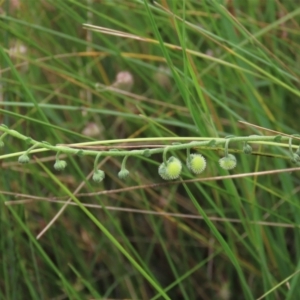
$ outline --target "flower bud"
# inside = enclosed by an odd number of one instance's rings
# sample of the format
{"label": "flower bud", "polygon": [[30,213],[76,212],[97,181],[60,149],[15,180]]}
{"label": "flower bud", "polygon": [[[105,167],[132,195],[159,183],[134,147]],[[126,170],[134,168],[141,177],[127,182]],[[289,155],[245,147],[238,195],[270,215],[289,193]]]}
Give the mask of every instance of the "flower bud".
{"label": "flower bud", "polygon": [[60,171],[64,170],[67,165],[66,161],[62,160],[56,160],[55,164],[54,165],[55,170]]}
{"label": "flower bud", "polygon": [[99,127],[96,123],[88,123],[84,129],[82,130],[82,134],[86,136],[93,137],[100,136],[98,135],[102,132],[101,131]]}
{"label": "flower bud", "polygon": [[151,153],[149,149],[145,149],[143,153],[143,156],[148,157],[152,156],[151,155]]}
{"label": "flower bud", "polygon": [[129,173],[130,172],[126,169],[121,169],[118,174],[118,177],[123,180],[124,179],[126,179],[128,177]]}
{"label": "flower bud", "polygon": [[23,164],[28,163],[30,159],[29,158],[27,154],[25,154],[27,153],[23,154],[18,158],[18,162]]}
{"label": "flower bud", "polygon": [[98,183],[102,181],[103,181],[103,180],[105,177],[105,173],[101,170],[96,170],[93,175],[92,180],[93,178],[93,181]]}
{"label": "flower bud", "polygon": [[236,167],[237,163],[237,161],[234,155],[230,154],[228,154],[228,155],[220,159],[219,162],[220,167],[226,170],[230,170]]}
{"label": "flower bud", "polygon": [[245,143],[244,142],[243,148],[243,152],[246,154],[251,154],[252,152],[252,148],[249,144]]}
{"label": "flower bud", "polygon": [[126,71],[122,71],[118,73],[116,77],[116,81],[112,84],[112,87],[122,90],[126,91],[130,91],[132,88],[134,83],[134,79],[132,74],[130,72]]}

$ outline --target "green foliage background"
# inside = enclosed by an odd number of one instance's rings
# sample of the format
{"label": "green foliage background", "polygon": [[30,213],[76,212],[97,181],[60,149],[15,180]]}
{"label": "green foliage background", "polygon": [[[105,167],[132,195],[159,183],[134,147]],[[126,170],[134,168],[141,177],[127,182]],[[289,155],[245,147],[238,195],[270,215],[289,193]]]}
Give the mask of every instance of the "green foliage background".
{"label": "green foliage background", "polygon": [[[300,8],[296,1],[181,0],[143,1],[85,0],[4,1],[1,5],[1,94],[0,121],[11,128],[40,141],[47,141],[52,144],[67,144],[110,139],[175,137],[223,137],[230,135],[270,134],[269,132],[241,124],[239,119],[286,134],[299,133]],[[99,185],[87,179],[93,168],[93,157],[65,157],[69,166],[61,173],[54,171],[55,153],[45,152],[37,153],[29,165],[17,164],[18,152],[26,150],[26,144],[8,136],[1,154],[0,210],[1,223],[0,299],[285,299],[299,298],[300,236],[299,174],[290,173],[178,184],[131,189],[126,188],[163,182],[156,171],[162,159],[160,154],[147,159],[129,158],[130,179],[120,181],[117,176],[121,163],[117,158],[104,159],[101,168],[106,172],[106,179]],[[287,150],[258,145],[254,150],[268,155],[245,155],[237,152],[238,166],[231,173],[259,172],[290,167]],[[201,177],[212,177],[230,174],[218,168],[218,160],[223,151],[207,150],[200,152],[207,158],[208,168]],[[70,198],[83,204],[98,205],[106,208],[68,206],[45,234],[37,240],[37,236],[60,210],[62,203],[53,202],[58,199],[65,201]],[[124,71],[131,72],[134,84],[116,82],[116,75]],[[93,138],[82,132],[91,122],[99,131]],[[105,28],[105,32],[92,31],[82,26],[86,23]],[[231,152],[240,150],[242,145],[230,145]],[[185,161],[185,151],[173,154]],[[193,177],[185,170],[182,179]],[[124,32],[116,35],[107,29]],[[15,200],[27,200],[10,206]],[[287,159],[271,158],[278,155]],[[109,86],[121,88],[113,91]]]}

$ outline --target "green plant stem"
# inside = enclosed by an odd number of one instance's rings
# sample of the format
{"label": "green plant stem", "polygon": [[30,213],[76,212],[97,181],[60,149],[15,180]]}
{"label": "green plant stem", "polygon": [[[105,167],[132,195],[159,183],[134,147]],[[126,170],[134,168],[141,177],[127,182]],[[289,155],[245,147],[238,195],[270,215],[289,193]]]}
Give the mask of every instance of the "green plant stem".
{"label": "green plant stem", "polygon": [[96,172],[98,168],[98,163],[99,159],[102,154],[102,152],[99,152],[96,157],[94,163],[94,172]]}
{"label": "green plant stem", "polygon": [[190,148],[185,149],[187,150],[187,157],[189,160],[190,156]]}
{"label": "green plant stem", "polygon": [[122,162],[121,169],[121,170],[125,170],[126,168],[126,162],[129,156],[130,155],[126,155],[123,160]]}
{"label": "green plant stem", "polygon": [[59,159],[60,151],[58,151],[56,155],[56,161],[60,160]]}
{"label": "green plant stem", "polygon": [[292,143],[292,138],[289,138],[289,150],[292,157],[293,157]]}
{"label": "green plant stem", "polygon": [[163,162],[166,167],[167,165],[167,153],[170,148],[168,147],[170,146],[166,147],[165,146],[163,153]]}
{"label": "green plant stem", "polygon": [[230,140],[231,139],[227,139],[225,143],[224,153],[225,151],[225,157],[228,157],[228,147]]}
{"label": "green plant stem", "polygon": [[27,148],[26,153],[28,156],[31,151],[32,150],[38,147],[40,145],[36,144],[32,144],[34,145],[32,146],[28,149]]}
{"label": "green plant stem", "polygon": [[0,141],[3,141],[6,135],[7,137],[8,133],[5,133],[0,136]]}
{"label": "green plant stem", "polygon": [[[174,151],[191,149],[197,147],[203,147],[205,150],[205,146],[209,147],[210,142],[214,139],[215,146],[220,145],[220,146],[225,144],[225,153],[226,151],[226,144],[228,145],[229,140],[225,138],[202,137],[200,141],[195,141],[186,143],[171,145],[164,147],[149,149],[149,155],[155,154],[164,153],[164,163],[166,163],[166,152],[170,150]],[[95,156],[99,155],[99,151],[82,149],[58,145],[54,146],[46,142],[40,142],[30,138],[29,143],[33,145],[30,149],[41,147],[40,149],[35,149],[34,152],[51,151],[60,152],[65,154],[74,155],[81,153],[81,155]],[[281,136],[281,143],[273,141],[279,136],[255,136],[248,136],[234,137],[230,138],[230,142],[242,142],[262,144],[266,144],[271,146],[284,147],[290,147],[288,143],[282,143],[290,140],[291,136]],[[105,151],[101,150],[101,156],[117,157],[118,156],[142,156],[145,149],[141,149],[137,150]],[[10,130],[5,125],[0,126],[0,131],[12,136],[21,140],[28,140],[28,137],[14,130]],[[0,156],[0,159],[17,156],[23,153],[27,153],[28,149],[26,151],[10,154]],[[149,141],[149,139],[145,139],[145,141]],[[290,146],[295,148],[296,146]],[[227,147],[227,153],[228,151],[228,146]]]}

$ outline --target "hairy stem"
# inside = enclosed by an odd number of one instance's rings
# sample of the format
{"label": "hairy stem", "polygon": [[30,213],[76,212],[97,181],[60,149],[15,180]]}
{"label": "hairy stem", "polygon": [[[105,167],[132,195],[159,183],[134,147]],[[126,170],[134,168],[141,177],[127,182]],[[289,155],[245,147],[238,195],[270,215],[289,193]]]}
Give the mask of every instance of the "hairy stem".
{"label": "hairy stem", "polygon": [[[52,145],[46,142],[41,142],[37,141],[14,130],[9,129],[4,125],[0,125],[0,131],[4,132],[3,135],[9,135],[28,142],[30,144],[34,146],[29,149],[40,147],[40,148],[33,150],[32,153],[47,151],[53,151],[71,155],[82,154],[80,155],[97,156],[101,153],[101,156],[108,156],[112,157],[121,156],[142,156],[145,150],[146,149],[111,151],[89,150],[77,148],[74,148],[62,145]],[[196,141],[159,147],[160,148],[153,148],[148,150],[150,155],[155,154],[164,153],[164,163],[166,160],[166,151],[188,150],[192,148],[201,147],[202,149],[211,148],[210,143],[214,140],[214,147],[225,145],[225,153],[228,148],[229,139],[223,138],[201,137],[201,141]],[[262,136],[254,135],[252,136],[230,137],[230,142],[243,142],[261,144],[266,144],[272,146],[294,148],[289,142],[292,136],[280,136],[280,142],[278,142],[278,135],[274,136]],[[8,154],[0,156],[0,159],[17,156],[28,151],[18,152],[19,153]],[[149,138],[144,140],[149,142]],[[298,139],[297,137],[293,137],[294,139]],[[86,144],[84,142],[80,145]],[[155,138],[150,140],[156,140]],[[194,140],[196,138],[190,138]]]}

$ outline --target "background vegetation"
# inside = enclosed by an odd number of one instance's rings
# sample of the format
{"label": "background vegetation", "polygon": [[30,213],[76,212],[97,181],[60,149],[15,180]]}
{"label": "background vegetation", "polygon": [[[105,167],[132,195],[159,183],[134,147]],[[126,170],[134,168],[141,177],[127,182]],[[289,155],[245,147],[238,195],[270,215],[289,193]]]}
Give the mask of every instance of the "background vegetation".
{"label": "background vegetation", "polygon": [[[1,93],[0,122],[39,141],[47,141],[52,144],[64,144],[132,138],[205,137],[245,136],[270,133],[238,122],[243,120],[262,127],[289,134],[299,133],[300,13],[298,1],[214,0],[164,0],[156,2],[137,0],[65,0],[19,0],[2,0],[1,4]],[[219,169],[218,160],[223,153],[220,149],[201,151],[207,159],[208,167],[198,182],[148,186],[162,181],[157,172],[162,155],[144,159],[128,159],[130,178],[122,182],[117,176],[122,161],[117,158],[104,159],[100,167],[107,173],[104,182],[98,185],[90,180],[94,158],[61,155],[69,164],[63,172],[54,171],[55,152],[37,152],[28,165],[18,165],[18,152],[28,149],[24,143],[8,136],[1,152],[0,299],[270,299],[299,299],[300,235],[299,173],[270,174],[263,176],[254,175],[233,179],[229,174],[277,170],[291,166],[286,150],[265,146],[255,146],[254,151],[265,155],[247,155],[237,152],[238,167],[229,173]],[[89,206],[87,211],[70,204],[45,232],[41,233],[60,210],[70,196]],[[150,140],[129,145],[136,147],[170,143]],[[102,32],[83,27],[85,23],[103,27]],[[201,181],[202,177],[225,176],[222,180]],[[240,151],[241,145],[232,143],[230,152]],[[185,169],[182,180],[194,178]],[[172,153],[184,161],[185,152]],[[120,143],[111,147],[126,146],[130,144]]]}

